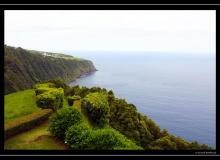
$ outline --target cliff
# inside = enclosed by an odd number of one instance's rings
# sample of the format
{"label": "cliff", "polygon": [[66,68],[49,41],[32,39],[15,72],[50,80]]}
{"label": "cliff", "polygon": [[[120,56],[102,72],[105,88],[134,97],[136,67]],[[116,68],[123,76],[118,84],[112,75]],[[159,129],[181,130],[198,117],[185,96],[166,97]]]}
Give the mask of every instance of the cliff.
{"label": "cliff", "polygon": [[67,55],[56,53],[43,52],[23,49],[19,47],[17,48],[5,45],[4,48],[4,93],[7,94],[13,92],[30,88],[32,88],[35,83],[38,83],[49,79],[60,78],[64,79],[67,82],[71,82],[77,78],[81,75],[91,72],[96,71],[95,67],[91,61]]}

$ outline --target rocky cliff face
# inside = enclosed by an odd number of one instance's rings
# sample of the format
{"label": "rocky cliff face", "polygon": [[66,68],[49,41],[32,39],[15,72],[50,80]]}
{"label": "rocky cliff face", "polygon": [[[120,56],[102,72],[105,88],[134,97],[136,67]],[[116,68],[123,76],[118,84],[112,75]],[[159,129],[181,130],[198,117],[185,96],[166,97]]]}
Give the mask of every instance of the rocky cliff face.
{"label": "rocky cliff face", "polygon": [[96,71],[96,69],[91,61],[70,56],[62,54],[43,52],[26,50],[19,47],[18,48],[7,46],[5,44],[4,51],[4,93],[6,94],[17,91],[30,88],[36,83],[55,78],[63,78],[66,82],[70,82],[74,80],[78,77],[82,75],[87,73]]}

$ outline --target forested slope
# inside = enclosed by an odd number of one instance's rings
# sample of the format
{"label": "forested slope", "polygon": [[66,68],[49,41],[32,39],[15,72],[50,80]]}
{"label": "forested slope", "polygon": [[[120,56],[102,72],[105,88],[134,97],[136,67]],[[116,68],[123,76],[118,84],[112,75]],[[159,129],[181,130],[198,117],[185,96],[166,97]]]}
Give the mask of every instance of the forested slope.
{"label": "forested slope", "polygon": [[49,79],[60,78],[64,79],[67,83],[74,80],[81,75],[91,72],[96,70],[92,62],[88,60],[77,58],[70,56],[62,54],[43,52],[27,50],[19,47],[18,48],[12,47],[5,45],[4,48],[4,82],[4,93],[6,94],[17,91],[33,87],[33,84],[44,81]]}

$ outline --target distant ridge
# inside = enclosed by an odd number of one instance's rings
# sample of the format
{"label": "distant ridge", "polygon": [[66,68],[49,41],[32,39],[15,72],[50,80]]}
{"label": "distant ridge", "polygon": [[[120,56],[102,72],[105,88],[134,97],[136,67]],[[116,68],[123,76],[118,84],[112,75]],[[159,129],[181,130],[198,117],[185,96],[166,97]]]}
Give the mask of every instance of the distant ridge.
{"label": "distant ridge", "polygon": [[4,93],[6,94],[30,88],[32,88],[34,84],[50,79],[57,78],[63,78],[66,82],[70,82],[74,80],[82,75],[92,72],[97,71],[92,62],[92,61],[84,59],[78,58],[68,55],[58,53],[54,53],[38,51],[24,49],[20,47],[17,48],[5,45],[4,48]]}

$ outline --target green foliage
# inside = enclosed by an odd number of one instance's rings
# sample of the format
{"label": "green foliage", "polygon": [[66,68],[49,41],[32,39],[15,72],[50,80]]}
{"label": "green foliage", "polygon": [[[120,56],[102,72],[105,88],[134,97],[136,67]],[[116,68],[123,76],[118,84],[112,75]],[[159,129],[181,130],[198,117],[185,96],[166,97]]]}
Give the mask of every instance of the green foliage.
{"label": "green foliage", "polygon": [[48,91],[52,88],[55,88],[55,84],[51,83],[47,83],[49,82],[45,83],[39,83],[34,86],[36,96],[43,93]]}
{"label": "green foliage", "polygon": [[65,139],[70,148],[70,149],[79,150],[141,150],[142,148],[138,146],[117,131],[111,128],[93,130],[85,123],[80,123],[70,127],[66,132],[66,139]]}
{"label": "green foliage", "polygon": [[159,139],[161,135],[160,132],[160,127],[151,119],[146,116],[141,116],[141,118],[145,121],[142,123],[145,123],[153,137],[154,140],[158,139],[158,137]]}
{"label": "green foliage", "polygon": [[68,96],[67,99],[69,106],[72,106],[73,105],[75,100],[80,100],[82,98],[79,96]]}
{"label": "green foliage", "polygon": [[174,135],[170,135],[170,140],[176,144],[177,151],[178,150],[185,150],[189,149],[189,144],[191,144],[182,138],[173,136]]}
{"label": "green foliage", "polygon": [[160,134],[160,138],[164,137],[169,135],[168,131],[165,129],[163,129]]}
{"label": "green foliage", "polygon": [[92,121],[98,125],[98,126],[103,127],[109,124],[109,115],[110,111],[108,102],[107,97],[105,94],[96,92],[95,93],[91,93],[86,96],[82,101],[82,107],[88,114],[88,115]]}
{"label": "green foliage", "polygon": [[[96,70],[92,62],[88,60],[81,59],[81,60],[70,58],[62,58],[65,56],[44,56],[35,51],[26,50],[26,49],[12,47],[8,46],[4,46],[4,93],[7,94],[21,90],[32,88],[34,84],[43,82],[47,80],[56,78],[60,78],[65,80],[65,82],[70,82],[74,80],[79,77],[79,76]],[[66,88],[63,89],[66,91]]]}
{"label": "green foliage", "polygon": [[165,137],[158,139],[150,144],[149,148],[153,149],[158,148],[156,149],[167,150],[176,150],[176,145],[175,143],[171,141],[169,136],[165,136]]}
{"label": "green foliage", "polygon": [[40,88],[58,88],[60,87],[56,87],[54,83],[50,82],[47,82],[43,83],[39,83],[34,86],[35,89]]}
{"label": "green foliage", "polygon": [[138,144],[144,147],[155,139],[160,132],[160,128],[151,120],[137,112],[136,107],[132,104],[128,104],[125,100],[119,99],[115,99],[112,103],[110,107],[110,125],[114,128],[116,129],[129,138],[133,140]]}
{"label": "green foliage", "polygon": [[200,144],[196,141],[191,142],[188,146],[188,149],[193,150],[212,150],[212,148],[207,145],[203,144]]}
{"label": "green foliage", "polygon": [[75,95],[77,95],[83,98],[88,94],[90,93],[89,89],[86,87],[81,87],[78,86],[74,87],[72,91],[74,94]]}
{"label": "green foliage", "polygon": [[7,122],[4,127],[5,133],[5,139],[9,138],[10,137],[23,131],[29,130],[30,129],[43,122],[52,114],[52,110],[48,109],[44,109],[46,110],[43,110],[27,115],[20,118],[15,119]]}
{"label": "green foliage", "polygon": [[69,91],[71,87],[67,85],[65,81],[63,79],[59,78],[54,78],[56,79],[51,79],[44,82],[45,83],[52,83],[53,85],[53,87],[58,88],[63,88],[64,90],[64,95],[66,95]]}
{"label": "green foliage", "polygon": [[104,129],[99,129],[95,131],[94,132],[92,136],[91,143],[90,141],[91,147],[90,149],[101,150],[139,150],[143,149],[135,144],[135,143],[128,139],[123,135],[119,132],[111,128],[108,128]]}
{"label": "green foliage", "polygon": [[[100,93],[106,93],[106,95],[108,94],[107,90],[104,88],[96,87],[88,88],[84,86],[81,87],[77,85],[73,87],[72,87],[69,89],[67,95],[66,93],[67,97],[69,94],[69,96],[78,95],[83,98],[88,94],[91,93],[99,92]],[[110,90],[109,95],[114,96],[114,93],[111,91]]]}
{"label": "green foliage", "polygon": [[69,146],[71,148],[69,149],[80,150],[89,149],[91,144],[91,137],[92,131],[89,127],[88,124],[84,123],[79,123],[77,124],[72,126],[68,128],[66,132],[66,136],[65,140]]}
{"label": "green foliage", "polygon": [[64,139],[65,137],[65,133],[68,128],[69,127],[82,121],[82,117],[80,113],[77,109],[70,107],[65,108],[60,109],[55,113],[54,113],[50,119],[49,127],[49,131],[54,135],[61,139]]}
{"label": "green foliage", "polygon": [[39,107],[43,109],[50,108],[54,110],[54,111],[62,107],[63,105],[64,92],[62,88],[47,88],[47,91],[44,92],[36,96],[36,102],[38,106]]}
{"label": "green foliage", "polygon": [[63,88],[64,89],[68,87],[68,86],[63,79],[59,78],[57,78],[53,79],[47,80],[43,83],[46,84],[44,83],[48,84],[46,83],[52,84],[52,87],[59,88]]}
{"label": "green foliage", "polygon": [[163,132],[167,135],[160,138],[153,142],[144,148],[149,149],[158,150],[156,149],[163,150],[208,150],[212,149],[212,148],[204,144],[199,144],[199,143],[195,141],[193,142],[189,142],[185,140],[182,138],[171,135],[165,130]]}

